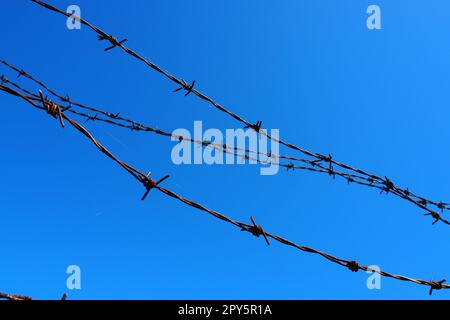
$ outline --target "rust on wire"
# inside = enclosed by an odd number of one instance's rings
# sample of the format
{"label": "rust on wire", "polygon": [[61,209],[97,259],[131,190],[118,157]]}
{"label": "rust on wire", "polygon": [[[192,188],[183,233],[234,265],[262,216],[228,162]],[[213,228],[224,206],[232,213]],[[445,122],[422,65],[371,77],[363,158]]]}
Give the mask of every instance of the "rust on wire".
{"label": "rust on wire", "polygon": [[150,173],[145,177],[147,178],[144,183],[145,189],[146,187],[146,191],[145,193],[141,199],[142,201],[146,199],[151,190],[170,177],[170,175],[167,175],[159,180],[155,182],[155,180],[154,180],[149,177]]}
{"label": "rust on wire", "polygon": [[4,300],[19,301],[26,301],[33,300],[31,297],[20,295],[9,294],[0,292],[0,299]]}
{"label": "rust on wire", "polygon": [[[29,301],[34,300],[34,299],[28,296],[12,294],[9,294],[0,292],[0,300],[20,301]],[[60,300],[67,300],[68,296],[67,293],[64,293],[61,298]]]}
{"label": "rust on wire", "polygon": [[432,280],[430,280],[430,286],[429,295],[432,295],[433,290],[439,290],[443,289],[443,283],[447,281],[444,279],[436,282],[435,282]]}
{"label": "rust on wire", "polygon": [[62,112],[60,106],[50,101],[45,99],[41,90],[39,90],[39,94],[43,105],[47,112],[49,114],[56,119],[60,118],[59,119],[60,123],[63,128],[65,127],[63,119]]}
{"label": "rust on wire", "polygon": [[269,240],[265,232],[261,226],[256,224],[256,223],[253,217],[251,217],[252,226],[246,226],[241,229],[241,231],[245,231],[249,232],[255,236],[258,237],[260,237],[260,235],[264,235],[263,236],[268,246],[270,244]]}

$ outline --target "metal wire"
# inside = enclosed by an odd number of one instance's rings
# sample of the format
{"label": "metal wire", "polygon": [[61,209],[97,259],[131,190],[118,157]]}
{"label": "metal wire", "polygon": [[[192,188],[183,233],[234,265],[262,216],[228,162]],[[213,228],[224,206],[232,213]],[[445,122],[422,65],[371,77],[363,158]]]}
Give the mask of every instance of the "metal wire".
{"label": "metal wire", "polygon": [[[4,293],[0,292],[0,300],[20,301],[27,301],[36,300],[28,296],[11,294]],[[68,296],[67,293],[64,293],[61,298],[60,300],[67,300]]]}
{"label": "metal wire", "polygon": [[[192,94],[203,100],[208,102],[211,106],[228,115],[245,125],[245,128],[251,128],[260,134],[265,136],[269,139],[312,158],[315,165],[320,164],[328,164],[328,174],[333,177],[340,176],[346,179],[349,183],[353,183],[354,178],[361,179],[365,181],[362,185],[372,186],[376,184],[378,188],[387,193],[391,193],[415,205],[423,210],[427,211],[426,215],[434,219],[433,224],[440,221],[450,226],[450,221],[442,218],[441,214],[434,210],[427,208],[427,205],[432,205],[441,211],[446,210],[450,210],[450,202],[433,201],[413,193],[407,188],[399,188],[392,180],[385,176],[379,176],[337,161],[330,155],[325,155],[309,151],[295,145],[273,137],[266,132],[262,130],[262,121],[252,123],[221,105],[211,98],[194,88],[196,82],[194,81],[190,84],[183,79],[176,77],[155,64],[141,55],[124,45],[126,39],[119,41],[116,37],[109,35],[104,31],[85,20],[80,17],[70,14],[42,1],[36,0],[30,0],[50,10],[71,18],[75,18],[98,34],[99,41],[107,41],[112,45],[104,50],[108,51],[116,47],[121,49],[128,54],[146,64],[147,66],[161,74],[179,86],[174,92],[185,91],[185,96]],[[337,167],[347,170],[351,173],[340,174],[333,168]],[[291,164],[290,169],[295,169]]]}
{"label": "metal wire", "polygon": [[[366,176],[356,173],[336,170],[334,166],[330,163],[326,164],[326,161],[320,161],[283,155],[271,154],[239,147],[216,143],[208,141],[203,141],[180,135],[176,135],[172,133],[148,126],[134,120],[121,116],[120,113],[114,113],[97,108],[85,105],[71,100],[68,95],[64,96],[58,93],[43,82],[25,71],[5,61],[0,60],[1,64],[18,73],[18,75],[26,78],[34,82],[44,89],[50,94],[68,105],[59,107],[81,117],[83,117],[88,121],[98,121],[134,131],[150,132],[167,137],[170,137],[180,141],[186,141],[200,145],[204,147],[211,147],[226,154],[230,154],[245,160],[253,161],[260,164],[267,165],[272,164],[274,157],[278,159],[278,166],[286,168],[287,171],[295,169],[324,174],[334,177],[338,176],[346,180],[348,184],[357,184],[380,190],[380,193],[392,194],[398,197],[414,204],[427,212],[426,214],[434,218],[433,225],[439,220],[448,225],[450,225],[449,221],[443,218],[435,211],[425,206],[429,203],[434,204],[443,210],[449,210],[445,205],[414,194],[408,189],[403,189],[395,186],[386,176],[384,180]],[[3,76],[0,79],[3,84],[8,83],[17,89],[29,95],[31,99],[40,99],[40,97],[23,88],[18,84]],[[85,113],[75,110],[77,107],[96,114]],[[279,161],[279,160],[289,160],[288,164]],[[296,161],[303,165],[294,164]],[[266,159],[261,159],[262,155]]]}
{"label": "metal wire", "polygon": [[20,295],[9,294],[0,292],[0,299],[5,300],[18,301],[22,301],[33,300],[31,297]]}
{"label": "metal wire", "polygon": [[[114,155],[104,146],[80,124],[66,115],[67,110],[63,110],[63,108],[54,102],[47,98],[43,97],[42,92],[28,96],[18,91],[14,88],[8,87],[4,83],[0,85],[0,90],[6,93],[20,98],[34,107],[47,113],[51,116],[58,119],[61,125],[68,123],[87,138],[105,155],[111,159],[142,184],[146,190],[143,199],[147,196],[150,191],[154,189],[189,206],[204,212],[237,228],[240,230],[258,237],[263,236],[267,244],[270,245],[270,239],[274,240],[281,244],[296,248],[301,251],[310,253],[321,256],[327,260],[346,268],[353,272],[361,270],[377,273],[382,276],[392,278],[400,281],[411,282],[429,287],[429,294],[432,294],[433,290],[450,289],[450,285],[444,283],[445,279],[438,281],[429,280],[429,281],[399,275],[361,265],[356,260],[351,260],[343,259],[307,246],[300,245],[293,242],[278,235],[267,232],[261,225],[258,225],[253,217],[251,217],[251,224],[234,220],[227,216],[217,211],[211,209],[199,203],[184,197],[160,185],[169,176],[166,176],[158,181],[154,180],[147,175],[131,166]],[[35,96],[39,96],[40,100],[36,99]],[[3,297],[9,297],[12,295],[6,295]]]}

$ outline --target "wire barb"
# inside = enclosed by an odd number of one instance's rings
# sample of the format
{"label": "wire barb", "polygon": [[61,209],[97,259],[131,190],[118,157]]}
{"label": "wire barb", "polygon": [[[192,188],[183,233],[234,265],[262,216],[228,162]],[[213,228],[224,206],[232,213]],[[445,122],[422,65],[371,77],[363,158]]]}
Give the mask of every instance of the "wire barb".
{"label": "wire barb", "polygon": [[433,211],[425,214],[423,215],[425,216],[430,216],[435,219],[432,223],[432,225],[434,225],[441,220],[442,220],[441,215],[436,212]]}
{"label": "wire barb", "polygon": [[381,191],[382,194],[383,190],[387,194],[392,190],[394,190],[395,186],[393,182],[387,177],[385,175],[385,181],[384,179],[383,183],[385,186]]}
{"label": "wire barb", "polygon": [[93,116],[88,115],[86,118],[85,123],[87,123],[87,122],[92,120],[93,121],[98,120],[98,113]]}
{"label": "wire barb", "polygon": [[292,170],[293,172],[295,169],[295,167],[294,163],[290,162],[287,164],[286,171]]}
{"label": "wire barb", "polygon": [[23,70],[18,70],[18,73],[17,78],[20,78],[22,76],[27,76],[27,73]]}
{"label": "wire barb", "polygon": [[167,175],[161,179],[155,182],[156,181],[149,177],[151,173],[149,173],[144,180],[144,182],[143,183],[146,189],[146,191],[144,195],[142,196],[141,200],[144,201],[152,189],[156,187],[161,183],[170,177],[170,175]]}
{"label": "wire barb", "polygon": [[256,124],[249,124],[244,127],[244,129],[246,129],[250,128],[257,132],[258,133],[260,133],[260,131],[262,128],[262,121],[257,121]]}
{"label": "wire barb", "polygon": [[118,46],[120,46],[128,40],[126,39],[124,39],[120,41],[117,40],[117,38],[111,35],[98,35],[98,40],[101,41],[107,40],[108,41],[111,43],[111,46],[104,49],[105,52],[110,50]]}
{"label": "wire barb", "polygon": [[255,236],[259,238],[261,234],[264,238],[268,246],[269,245],[270,247],[270,243],[268,238],[265,232],[261,226],[257,225],[253,217],[251,217],[251,220],[253,225],[249,226],[246,226],[241,229],[241,231],[246,231],[251,233]]}
{"label": "wire barb", "polygon": [[3,85],[9,82],[9,81],[3,74],[0,78],[0,82],[2,86]]}
{"label": "wire barb", "polygon": [[41,90],[39,90],[39,94],[43,105],[48,114],[49,114],[56,119],[60,118],[59,119],[60,123],[63,129],[65,127],[64,123],[61,109],[59,105],[48,100],[44,98],[43,94]]}
{"label": "wire barb", "polygon": [[348,269],[352,271],[353,272],[358,272],[360,268],[360,267],[357,261],[348,261],[346,265]]}
{"label": "wire barb", "polygon": [[186,96],[193,92],[196,81],[197,80],[193,80],[193,81],[190,85],[183,79],[181,79],[181,85],[180,87],[173,90],[174,93],[178,92],[182,90],[186,90],[187,91],[185,95]]}
{"label": "wire barb", "polygon": [[443,285],[446,281],[445,279],[435,282],[434,282],[432,278],[430,281],[430,286],[429,295],[431,296],[433,292],[433,290],[439,290],[443,289]]}

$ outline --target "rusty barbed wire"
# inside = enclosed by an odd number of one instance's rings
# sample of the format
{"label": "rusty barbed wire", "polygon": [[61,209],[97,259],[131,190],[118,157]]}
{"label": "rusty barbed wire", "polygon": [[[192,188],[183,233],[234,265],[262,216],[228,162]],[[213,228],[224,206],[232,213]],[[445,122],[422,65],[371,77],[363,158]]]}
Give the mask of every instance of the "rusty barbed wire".
{"label": "rusty barbed wire", "polygon": [[[288,169],[295,169],[308,170],[316,172],[330,174],[330,170],[311,160],[276,154],[271,152],[270,154],[262,152],[225,144],[220,144],[209,141],[202,141],[197,139],[193,139],[182,135],[176,135],[160,129],[153,128],[133,120],[120,116],[120,113],[113,113],[96,108],[87,106],[71,100],[68,96],[61,96],[42,82],[29,74],[25,71],[14,66],[0,59],[0,63],[18,72],[22,75],[30,79],[38,84],[52,95],[65,102],[70,104],[66,106],[59,105],[61,109],[67,110],[72,113],[82,117],[86,118],[86,122],[91,121],[98,121],[103,122],[120,127],[129,129],[133,131],[139,131],[152,132],[164,136],[173,138],[180,141],[186,141],[206,147],[211,147],[217,150],[222,150],[224,153],[231,154],[237,157],[255,161],[256,163],[265,164],[271,164],[273,158],[286,159],[302,162],[311,165],[311,167],[298,166],[291,163],[279,163],[277,164]],[[2,83],[10,84],[17,89],[29,95],[29,98],[33,100],[42,98],[3,76],[1,76]],[[359,176],[334,171],[333,174],[343,176],[347,179],[356,178],[361,178]],[[73,107],[79,107],[96,113],[94,115],[73,110]],[[264,155],[268,160],[263,160],[251,156],[248,154],[255,154],[258,156]],[[105,115],[108,119],[99,117],[99,114]],[[372,187],[379,187],[373,184]],[[129,124],[120,123],[122,121]],[[357,183],[359,181],[352,181]]]}
{"label": "rusty barbed wire", "polygon": [[[337,161],[330,155],[324,155],[307,150],[269,135],[266,131],[261,130],[263,121],[259,120],[255,123],[249,122],[242,117],[224,107],[211,98],[204,94],[194,88],[196,82],[194,81],[190,84],[183,79],[178,78],[166,71],[136,52],[127,47],[123,44],[127,39],[118,41],[116,37],[112,36],[80,17],[75,16],[77,20],[91,29],[98,34],[98,39],[102,41],[109,41],[111,46],[105,49],[105,51],[118,47],[128,54],[144,63],[152,69],[158,72],[179,86],[174,92],[185,90],[187,95],[192,94],[205,101],[215,108],[240,122],[247,128],[251,128],[260,134],[264,135],[269,139],[286,147],[299,152],[314,159],[317,164],[322,163],[328,163],[330,176],[335,177],[336,175],[341,176],[335,172],[333,166],[336,166],[362,176],[369,182],[369,186],[376,182],[387,193],[392,193],[426,211],[426,215],[434,219],[433,224],[440,221],[450,225],[448,221],[442,218],[441,214],[434,210],[428,209],[426,205],[433,205],[442,212],[445,210],[450,210],[450,203],[433,201],[410,192],[408,188],[399,188],[393,181],[386,177],[379,176],[351,166]],[[50,10],[61,14],[67,17],[74,17],[74,16],[40,0],[30,0]],[[352,177],[346,181],[352,183]]]}
{"label": "rusty barbed wire", "polygon": [[[60,109],[67,110],[72,113],[85,118],[88,121],[98,121],[135,131],[151,132],[160,135],[173,138],[180,141],[186,141],[197,144],[204,147],[211,147],[226,154],[230,154],[244,160],[254,161],[259,164],[268,165],[273,164],[273,158],[299,162],[305,165],[297,165],[291,162],[287,163],[278,162],[278,166],[286,168],[287,171],[295,169],[324,174],[326,174],[334,178],[338,176],[346,180],[348,184],[356,184],[378,189],[382,193],[391,194],[408,201],[414,204],[428,213],[424,214],[434,219],[433,224],[440,221],[450,226],[450,221],[445,219],[435,211],[428,208],[427,203],[435,204],[441,211],[446,210],[450,210],[441,202],[435,202],[416,195],[407,189],[403,189],[395,186],[389,178],[379,180],[356,173],[339,171],[334,168],[332,162],[328,161],[328,165],[322,164],[320,161],[295,157],[262,152],[225,144],[220,144],[213,142],[194,139],[180,135],[176,135],[162,130],[148,126],[128,118],[121,116],[120,113],[113,113],[97,108],[85,105],[74,101],[67,95],[64,96],[58,93],[43,82],[22,69],[15,66],[5,61],[0,60],[1,64],[18,73],[18,76],[22,76],[32,81],[44,89],[50,94],[63,102],[69,104],[66,106],[58,105]],[[36,95],[5,77],[1,76],[1,83],[6,84],[10,84],[17,89],[29,95],[29,99],[42,99],[42,97]],[[93,115],[74,110],[75,106],[76,107],[96,113]],[[324,161],[328,160],[332,159],[331,154]],[[261,156],[266,156],[265,160],[261,160]],[[103,119],[99,114],[107,117]]]}
{"label": "rusty barbed wire", "polygon": [[[65,106],[52,102],[61,109],[72,113],[78,116],[85,118],[85,122],[92,121],[98,121],[107,123],[116,126],[134,131],[138,131],[151,132],[168,137],[174,138],[176,140],[183,141],[183,140],[206,147],[211,147],[219,151],[236,156],[236,157],[254,161],[261,164],[271,164],[272,162],[268,160],[262,160],[251,156],[246,153],[252,153],[262,155],[266,155],[269,160],[272,157],[268,154],[234,146],[232,147],[222,144],[194,139],[184,136],[171,133],[144,125],[133,120],[131,120],[121,117],[117,114],[114,114],[94,108],[85,106],[82,108],[96,111],[95,115],[89,114],[74,110],[73,105],[81,106],[81,104],[71,101],[69,106]],[[18,90],[28,94],[28,98],[34,101],[38,100],[42,101],[42,97],[33,93],[14,82],[3,76],[2,75],[3,83],[10,84]],[[279,163],[278,165],[288,168],[307,170],[324,173],[328,173],[328,171],[290,164]],[[124,120],[131,124],[126,124],[106,118],[102,118],[99,113],[103,114],[113,119]],[[65,102],[70,101],[66,98],[62,98]],[[244,154],[238,153],[239,150],[245,152]],[[4,61],[0,61],[0,63],[5,63]],[[281,155],[278,157],[287,157]]]}
{"label": "rusty barbed wire", "polygon": [[[0,300],[20,301],[29,301],[36,300],[28,296],[11,294],[4,293],[0,292]],[[67,300],[68,296],[67,293],[64,293],[60,299],[61,300]]]}
{"label": "rusty barbed wire", "polygon": [[[186,198],[172,191],[161,186],[160,183],[169,177],[167,176],[157,182],[145,174],[119,159],[114,155],[94,137],[80,124],[65,114],[67,110],[63,110],[48,98],[41,98],[40,104],[37,100],[31,99],[18,91],[3,84],[0,84],[0,91],[7,93],[20,98],[34,107],[40,110],[47,112],[50,116],[55,117],[61,122],[66,122],[86,137],[105,155],[117,163],[144,186],[146,190],[143,199],[152,189],[156,189],[162,193],[183,203],[206,213],[218,219],[228,223],[247,233],[257,237],[263,236],[267,244],[270,244],[269,239],[272,239],[284,245],[292,247],[304,252],[308,252],[320,256],[353,272],[361,270],[377,273],[382,276],[392,278],[401,281],[410,282],[429,287],[430,296],[434,290],[450,289],[450,285],[445,283],[445,279],[438,281],[416,279],[371,268],[360,264],[354,260],[343,259],[307,246],[302,246],[282,237],[268,232],[251,217],[252,224],[242,222],[234,220],[219,212],[208,208],[201,204]],[[43,97],[42,92],[39,92],[39,97]],[[9,294],[4,297],[14,297]]]}
{"label": "rusty barbed wire", "polygon": [[[134,120],[121,116],[120,113],[114,113],[89,106],[71,100],[68,95],[63,96],[38,79],[27,72],[1,59],[0,63],[13,70],[20,76],[26,77],[40,86],[53,96],[65,103],[68,103],[67,110],[73,107],[77,107],[100,114],[112,119],[125,122],[129,124],[128,126],[124,126],[118,122],[109,122],[104,119],[100,119],[95,116],[89,116],[89,120],[97,120],[120,126],[137,131],[147,131],[170,137],[177,139],[184,140],[204,146],[212,146],[218,148],[222,148],[239,152],[243,152],[251,154],[262,155],[268,158],[276,158],[297,161],[321,167],[321,164],[315,164],[312,160],[304,159],[296,157],[281,155],[274,153],[269,154],[260,151],[256,151],[236,146],[231,147],[225,144],[220,144],[212,142],[196,140],[181,135],[177,135],[147,126]],[[16,83],[1,75],[0,81],[8,83],[31,96],[33,94]],[[293,166],[286,165],[287,169]],[[241,156],[241,154],[236,154],[237,156]],[[85,113],[84,116],[88,117]]]}
{"label": "rusty barbed wire", "polygon": [[0,300],[20,301],[29,301],[34,299],[32,298],[27,296],[10,294],[0,292]]}

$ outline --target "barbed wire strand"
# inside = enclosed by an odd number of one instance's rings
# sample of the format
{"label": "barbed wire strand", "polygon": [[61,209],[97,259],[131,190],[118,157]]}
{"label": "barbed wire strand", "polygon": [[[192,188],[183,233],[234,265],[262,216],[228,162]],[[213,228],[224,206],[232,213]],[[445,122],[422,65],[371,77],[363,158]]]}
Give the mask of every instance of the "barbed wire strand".
{"label": "barbed wire strand", "polygon": [[[129,123],[132,126],[125,126],[137,131],[148,131],[171,137],[178,139],[180,138],[184,140],[199,144],[206,146],[210,145],[211,146],[222,147],[225,149],[244,152],[261,156],[262,155],[269,158],[277,158],[296,161],[310,164],[314,161],[296,157],[276,154],[271,152],[270,154],[261,151],[257,151],[239,147],[240,146],[229,146],[212,142],[202,141],[188,138],[181,135],[176,135],[146,126],[141,123],[131,119],[121,116],[121,113],[114,113],[103,110],[76,102],[70,99],[69,95],[62,96],[41,81],[24,70],[12,65],[6,61],[0,59],[0,63],[13,70],[18,73],[18,77],[23,76],[36,83],[43,88],[49,93],[63,102],[68,103],[70,107],[75,106],[83,109],[102,114],[112,119]],[[9,83],[30,95],[34,95],[32,93],[22,88],[12,81],[2,76],[0,81]],[[120,125],[116,122],[109,122],[112,124]],[[320,167],[322,165],[318,164],[316,166]],[[99,119],[91,119],[95,121]]]}
{"label": "barbed wire strand", "polygon": [[[152,128],[136,122],[132,125],[125,124],[109,119],[102,118],[96,113],[95,115],[89,114],[74,110],[68,106],[63,106],[56,103],[61,109],[86,119],[86,121],[95,121],[104,122],[116,126],[136,131],[153,132],[164,136],[173,138],[176,140],[183,140],[206,147],[211,147],[217,150],[234,156],[261,164],[268,165],[272,164],[271,160],[262,160],[247,154],[241,154],[237,151],[242,149],[238,147],[229,147],[219,144],[207,141],[202,141],[197,139],[193,139],[188,137],[171,133],[158,129]],[[43,100],[37,95],[32,93],[28,90],[11,81],[3,76],[2,79],[4,84],[10,84],[17,89],[29,95],[26,97],[34,101],[38,101]],[[329,174],[329,171],[291,164],[279,163],[278,165],[286,168],[287,169],[294,169],[309,170],[311,171]],[[243,150],[249,153],[258,153],[252,150],[245,149]],[[339,175],[345,175],[345,173],[335,172]],[[268,159],[270,159],[270,155],[266,155]],[[362,183],[358,181],[353,181],[356,183]],[[234,151],[229,151],[234,149]]]}
{"label": "barbed wire strand", "polygon": [[9,294],[0,292],[0,299],[4,300],[19,301],[24,301],[33,300],[31,297],[20,295]]}
{"label": "barbed wire strand", "polygon": [[95,138],[80,124],[66,115],[64,111],[56,104],[52,101],[44,97],[41,91],[38,92],[41,99],[41,105],[16,90],[1,84],[0,91],[13,95],[23,100],[38,109],[46,111],[53,118],[58,119],[64,129],[66,121],[86,137],[105,155],[117,163],[144,186],[146,191],[142,199],[144,200],[152,189],[156,189],[164,194],[177,200],[189,206],[209,214],[218,219],[228,223],[241,230],[258,237],[263,236],[267,244],[270,245],[269,238],[287,246],[293,247],[301,251],[310,253],[321,256],[327,260],[346,268],[353,272],[361,270],[376,273],[382,276],[392,278],[401,281],[410,282],[429,287],[430,296],[434,290],[450,289],[450,285],[445,283],[445,279],[439,281],[429,280],[429,281],[407,277],[402,275],[395,274],[361,265],[357,261],[339,258],[332,255],[315,249],[310,247],[300,245],[293,242],[282,237],[268,232],[251,217],[251,224],[246,223],[234,220],[225,215],[184,197],[159,185],[170,176],[166,176],[158,181],[156,181],[149,177],[149,174],[145,174],[139,171],[130,165],[124,162],[114,155]]}
{"label": "barbed wire strand", "polygon": [[[276,158],[293,160],[302,162],[310,165],[311,167],[300,166],[289,163],[277,163],[288,170],[300,169],[341,176],[345,178],[349,183],[353,182],[377,188],[382,190],[386,187],[377,185],[372,181],[366,183],[354,180],[355,179],[365,180],[366,178],[354,174],[330,170],[330,169],[311,160],[282,155],[277,155],[271,152],[270,154],[259,151],[251,150],[235,146],[230,147],[229,145],[216,143],[209,141],[202,141],[197,139],[193,139],[182,135],[178,135],[154,128],[145,125],[130,119],[124,118],[116,114],[80,104],[58,94],[41,82],[34,78],[21,69],[19,75],[23,75],[39,84],[51,94],[56,97],[65,102],[69,102],[68,106],[59,105],[61,108],[86,119],[86,122],[91,120],[103,122],[120,127],[129,129],[133,131],[140,131],[151,132],[181,141],[183,140],[206,147],[211,147],[219,151],[236,156],[236,157],[249,160],[261,164],[269,165],[274,163],[270,159]],[[0,79],[3,84],[10,84],[17,89],[27,94],[30,99],[35,100],[40,100],[40,97],[5,77],[1,75]],[[81,108],[96,112],[95,115],[85,113],[73,110],[72,106],[78,106]],[[264,155],[268,160],[263,160],[253,157],[247,154],[255,154],[258,156]],[[4,64],[16,71],[20,70],[4,61],[0,61],[0,63]],[[98,116],[99,113],[109,117],[106,119]],[[124,121],[130,124],[124,124],[116,120]]]}
{"label": "barbed wire strand", "polygon": [[[245,160],[253,161],[260,164],[267,165],[273,164],[273,158],[286,159],[292,161],[297,161],[307,165],[296,165],[292,162],[286,163],[276,163],[280,166],[290,170],[304,170],[317,173],[327,174],[333,177],[338,176],[346,180],[349,184],[353,183],[381,190],[380,193],[393,194],[416,205],[427,212],[426,214],[434,218],[433,225],[439,220],[450,226],[450,221],[443,218],[436,211],[429,209],[426,205],[428,202],[434,204],[443,210],[449,210],[442,202],[438,203],[413,194],[409,189],[402,189],[395,186],[387,177],[380,181],[363,175],[350,172],[342,172],[334,168],[331,164],[327,166],[315,160],[305,159],[282,155],[271,154],[228,145],[215,143],[210,141],[203,141],[167,132],[160,129],[150,127],[134,120],[121,116],[120,113],[113,113],[76,102],[70,99],[69,95],[63,96],[29,73],[5,61],[0,60],[1,64],[18,73],[18,77],[22,76],[34,82],[44,89],[53,96],[69,105],[59,107],[79,116],[86,118],[86,121],[98,121],[135,131],[142,131],[155,133],[164,136],[174,138],[180,141],[186,141],[206,147],[211,147],[226,154],[230,154]],[[29,99],[40,99],[38,96],[2,75],[0,79],[3,84],[8,83],[17,89],[29,95]],[[73,106],[96,113],[92,115],[73,110]],[[265,161],[260,159],[262,155],[266,157]],[[107,119],[101,117],[97,114],[105,115]],[[251,156],[250,154],[256,155],[256,157]]]}
{"label": "barbed wire strand", "polygon": [[441,202],[431,201],[423,197],[414,195],[407,189],[398,188],[394,182],[387,177],[382,177],[337,161],[330,155],[324,155],[307,150],[277,138],[271,136],[267,132],[262,130],[262,121],[257,121],[256,123],[252,123],[221,105],[211,98],[204,94],[194,88],[195,80],[190,85],[183,79],[176,77],[134,51],[124,45],[127,39],[119,40],[115,37],[106,33],[104,31],[78,16],[63,11],[51,5],[39,0],[30,0],[50,10],[61,14],[67,17],[74,19],[87,26],[98,34],[99,41],[109,41],[111,46],[105,49],[106,52],[117,47],[121,49],[131,56],[139,60],[144,63],[152,69],[163,75],[179,86],[174,92],[178,92],[182,90],[186,91],[185,96],[193,94],[201,99],[210,103],[210,105],[245,125],[245,128],[250,128],[254,130],[258,133],[265,136],[269,139],[286,147],[299,152],[316,159],[317,162],[328,163],[332,172],[333,165],[359,174],[364,176],[370,180],[378,181],[378,183],[384,184],[386,193],[397,193],[398,196],[414,204],[424,210],[428,211],[427,215],[434,219],[433,224],[439,221],[443,222],[448,225],[450,225],[447,220],[443,219],[437,211],[425,209],[428,203],[435,206],[442,211],[445,209],[450,210],[450,202]]}
{"label": "barbed wire strand", "polygon": [[[0,292],[0,300],[20,301],[28,301],[35,300],[35,299],[28,296],[11,294],[4,293]],[[60,299],[61,300],[67,300],[68,296],[67,293],[64,293]]]}

